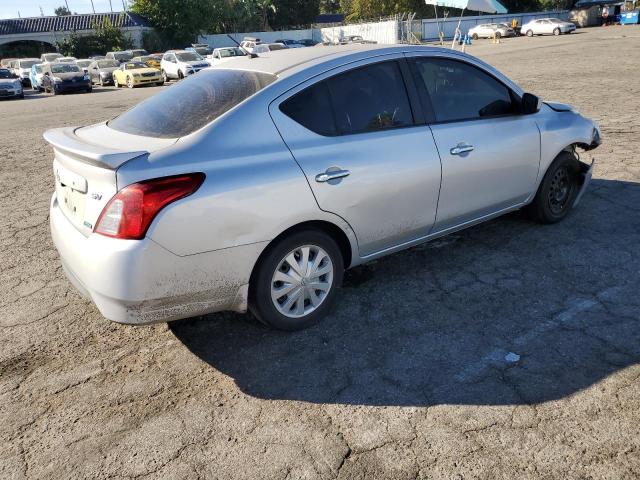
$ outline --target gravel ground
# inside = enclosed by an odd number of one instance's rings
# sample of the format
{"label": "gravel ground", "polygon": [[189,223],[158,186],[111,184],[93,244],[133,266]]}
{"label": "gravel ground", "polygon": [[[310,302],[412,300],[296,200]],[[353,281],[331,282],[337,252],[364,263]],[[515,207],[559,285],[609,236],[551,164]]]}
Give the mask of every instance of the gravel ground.
{"label": "gravel ground", "polygon": [[325,323],[294,335],[269,331],[245,315],[221,314],[148,327],[121,326],[104,320],[93,305],[81,299],[64,277],[48,232],[48,204],[52,190],[51,151],[41,137],[46,128],[91,123],[106,119],[158,91],[158,87],[130,90],[97,89],[91,94],[51,97],[30,94],[25,101],[0,102],[0,272],[0,478],[380,478],[461,479],[484,478],[623,479],[640,477],[640,221],[639,88],[640,27],[594,28],[563,37],[506,39],[499,45],[476,41],[469,49],[545,99],[570,103],[601,124],[605,144],[582,158],[596,158],[595,181],[578,209],[560,225],[539,226],[517,213],[349,271],[339,305]]}

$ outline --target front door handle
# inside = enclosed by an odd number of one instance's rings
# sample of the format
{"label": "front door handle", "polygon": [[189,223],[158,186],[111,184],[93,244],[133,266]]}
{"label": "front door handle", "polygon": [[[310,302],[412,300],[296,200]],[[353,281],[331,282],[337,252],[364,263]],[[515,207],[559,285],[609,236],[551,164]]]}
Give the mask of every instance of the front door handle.
{"label": "front door handle", "polygon": [[320,183],[325,182],[336,179],[339,179],[350,175],[350,170],[334,169],[328,169],[323,173],[316,175],[315,180]]}
{"label": "front door handle", "polygon": [[456,147],[452,148],[451,147],[450,153],[453,155],[461,155],[461,154],[470,152],[474,150],[474,146],[463,143],[459,143]]}

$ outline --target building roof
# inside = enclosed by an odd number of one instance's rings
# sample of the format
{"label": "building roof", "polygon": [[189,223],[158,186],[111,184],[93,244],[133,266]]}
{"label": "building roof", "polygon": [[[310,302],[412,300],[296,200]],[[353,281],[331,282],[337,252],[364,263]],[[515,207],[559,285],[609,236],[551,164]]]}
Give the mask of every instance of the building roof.
{"label": "building roof", "polygon": [[150,26],[147,20],[140,16],[129,12],[118,12],[116,13],[81,14],[62,16],[46,16],[0,20],[0,35],[24,34],[48,32],[52,32],[80,30],[91,30],[95,24],[100,24],[104,19],[108,19],[115,27],[134,27],[139,26],[146,27]]}

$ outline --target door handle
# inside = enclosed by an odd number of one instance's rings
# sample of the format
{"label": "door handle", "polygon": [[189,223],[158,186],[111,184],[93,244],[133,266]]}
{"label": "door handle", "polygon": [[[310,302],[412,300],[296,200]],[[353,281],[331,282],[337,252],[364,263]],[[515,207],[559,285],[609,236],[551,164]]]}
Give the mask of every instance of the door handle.
{"label": "door handle", "polygon": [[315,180],[320,183],[325,182],[336,179],[342,178],[350,175],[350,170],[344,170],[340,169],[334,170],[328,169],[323,173],[316,175]]}
{"label": "door handle", "polygon": [[453,155],[461,155],[461,154],[470,152],[474,150],[474,146],[463,143],[459,143],[456,147],[452,148],[451,147],[450,153]]}

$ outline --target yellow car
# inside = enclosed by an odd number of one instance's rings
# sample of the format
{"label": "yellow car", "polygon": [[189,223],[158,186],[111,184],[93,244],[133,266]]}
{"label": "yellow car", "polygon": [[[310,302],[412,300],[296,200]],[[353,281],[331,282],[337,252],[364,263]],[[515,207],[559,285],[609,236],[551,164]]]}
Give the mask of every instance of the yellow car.
{"label": "yellow car", "polygon": [[114,84],[116,88],[127,85],[130,89],[140,85],[150,84],[163,85],[164,82],[160,70],[148,67],[145,63],[129,61],[124,63],[117,69],[113,73]]}
{"label": "yellow car", "polygon": [[158,57],[153,55],[149,55],[147,56],[140,56],[132,58],[131,62],[140,62],[146,64],[148,67],[153,68],[160,69],[160,67],[161,57]]}

